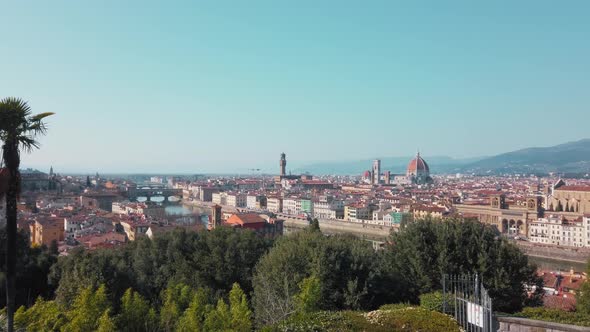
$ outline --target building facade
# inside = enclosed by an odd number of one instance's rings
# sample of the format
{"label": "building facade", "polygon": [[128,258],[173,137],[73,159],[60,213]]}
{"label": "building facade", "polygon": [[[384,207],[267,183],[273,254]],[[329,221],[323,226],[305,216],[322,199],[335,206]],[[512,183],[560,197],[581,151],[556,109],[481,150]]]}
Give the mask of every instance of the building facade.
{"label": "building facade", "polygon": [[529,224],[528,240],[535,243],[556,245],[576,247],[590,247],[590,217],[583,217],[572,220],[567,220],[560,216],[551,215],[545,218],[541,218]]}
{"label": "building facade", "polygon": [[237,193],[228,193],[226,196],[226,203],[228,206],[237,207],[246,207],[246,195]]}
{"label": "building facade", "polygon": [[47,218],[43,218],[36,221],[30,225],[30,238],[31,244],[42,246],[40,245],[50,246],[54,242],[56,243],[64,240],[64,218],[52,217]]}
{"label": "building facade", "polygon": [[283,200],[279,197],[267,197],[267,209],[269,212],[278,213],[282,213],[283,211]]}

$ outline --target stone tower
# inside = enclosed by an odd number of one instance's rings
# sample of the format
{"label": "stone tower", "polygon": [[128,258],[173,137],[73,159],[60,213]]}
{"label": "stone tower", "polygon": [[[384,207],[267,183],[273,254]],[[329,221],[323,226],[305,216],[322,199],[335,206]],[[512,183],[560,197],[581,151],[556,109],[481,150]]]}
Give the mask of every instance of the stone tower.
{"label": "stone tower", "polygon": [[212,208],[212,214],[210,223],[208,228],[211,230],[216,228],[216,227],[221,225],[222,208],[221,206],[216,204]]}
{"label": "stone tower", "polygon": [[379,159],[375,159],[373,162],[373,166],[372,173],[373,176],[372,181],[373,184],[378,184],[380,183],[381,167],[381,162]]}
{"label": "stone tower", "polygon": [[286,163],[287,165],[286,157],[285,153],[281,153],[280,164],[280,175],[282,176],[286,176]]}

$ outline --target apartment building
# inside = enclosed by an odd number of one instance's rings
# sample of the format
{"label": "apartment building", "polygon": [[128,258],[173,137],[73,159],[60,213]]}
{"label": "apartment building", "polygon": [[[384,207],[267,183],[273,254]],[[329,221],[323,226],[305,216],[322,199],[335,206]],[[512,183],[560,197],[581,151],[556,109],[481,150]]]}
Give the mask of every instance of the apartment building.
{"label": "apartment building", "polygon": [[246,196],[245,194],[235,193],[228,193],[226,196],[226,205],[234,207],[246,207]]}
{"label": "apartment building", "polygon": [[267,197],[267,203],[266,201],[267,206],[266,208],[269,212],[280,213],[283,211],[283,200],[279,197]]}
{"label": "apartment building", "polygon": [[300,214],[301,203],[299,201],[299,211],[298,208],[298,203],[299,199],[295,197],[288,197],[283,199],[283,213],[291,215],[295,215]]}
{"label": "apartment building", "polygon": [[227,205],[227,194],[224,192],[215,192],[211,194],[212,200],[211,200],[214,204],[223,205]]}
{"label": "apartment building", "polygon": [[351,221],[357,221],[368,220],[372,219],[371,209],[368,205],[361,203],[353,203],[345,205],[344,210],[344,219]]}
{"label": "apartment building", "polygon": [[545,218],[540,218],[537,220],[529,223],[529,229],[528,238],[531,242],[575,247],[590,247],[590,217],[586,216],[572,220],[567,220],[560,216],[553,216],[551,215]]}
{"label": "apartment building", "polygon": [[342,219],[344,215],[344,201],[342,200],[333,199],[332,197],[320,196],[319,198],[313,201],[313,214],[314,218],[323,219]]}
{"label": "apartment building", "polygon": [[263,195],[247,195],[246,198],[246,207],[250,209],[262,209],[266,208],[267,202],[266,197]]}

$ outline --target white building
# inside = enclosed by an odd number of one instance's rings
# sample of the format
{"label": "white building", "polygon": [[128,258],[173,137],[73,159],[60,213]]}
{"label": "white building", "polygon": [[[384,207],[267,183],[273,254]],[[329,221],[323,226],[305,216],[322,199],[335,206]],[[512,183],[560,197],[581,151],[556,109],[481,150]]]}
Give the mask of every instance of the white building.
{"label": "white building", "polygon": [[246,200],[246,207],[250,209],[260,209],[264,208],[266,197],[263,195],[247,195]]}
{"label": "white building", "polygon": [[[284,198],[283,201],[283,213],[291,215],[296,215],[300,213],[300,210],[298,213],[297,208],[297,204],[299,200],[299,199],[294,197],[290,197],[288,198]],[[300,201],[299,204],[300,206]]]}
{"label": "white building", "polygon": [[219,192],[217,193],[213,193],[212,196],[212,202],[219,205],[226,205],[227,201],[227,194],[223,192]]}
{"label": "white building", "polygon": [[226,195],[226,204],[233,207],[245,207],[246,205],[246,195],[237,193],[230,193]]}
{"label": "white building", "polygon": [[282,208],[283,202],[281,198],[279,197],[268,197],[267,200],[267,209],[269,212],[280,213],[281,213],[283,209]]}
{"label": "white building", "polygon": [[155,177],[150,177],[150,182],[153,183],[157,183],[161,184],[165,181],[164,180],[163,178],[158,176],[153,176]]}
{"label": "white building", "polygon": [[323,196],[313,202],[313,214],[314,218],[323,219],[341,219],[343,215],[344,211],[344,201],[342,200],[333,199],[332,197]]}
{"label": "white building", "polygon": [[81,224],[85,221],[79,218],[75,218],[67,217],[69,218],[64,218],[64,234],[65,238],[74,238],[75,232],[81,230]]}
{"label": "white building", "polygon": [[246,198],[246,207],[249,209],[255,209],[256,207],[257,195],[247,195]]}
{"label": "white building", "polygon": [[529,232],[528,237],[531,242],[576,247],[590,247],[590,218],[586,217],[576,220],[564,220],[557,216],[549,216],[545,218],[540,218],[533,222],[529,223]]}

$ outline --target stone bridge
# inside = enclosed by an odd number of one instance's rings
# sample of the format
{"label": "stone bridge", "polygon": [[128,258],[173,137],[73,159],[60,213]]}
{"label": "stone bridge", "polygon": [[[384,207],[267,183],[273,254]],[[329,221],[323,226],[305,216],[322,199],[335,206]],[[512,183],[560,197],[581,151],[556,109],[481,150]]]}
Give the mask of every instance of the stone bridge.
{"label": "stone bridge", "polygon": [[155,188],[129,188],[127,194],[128,200],[137,200],[138,197],[146,197],[147,201],[150,201],[152,197],[164,197],[164,202],[168,202],[169,198],[173,196],[182,199],[183,192],[182,189]]}

